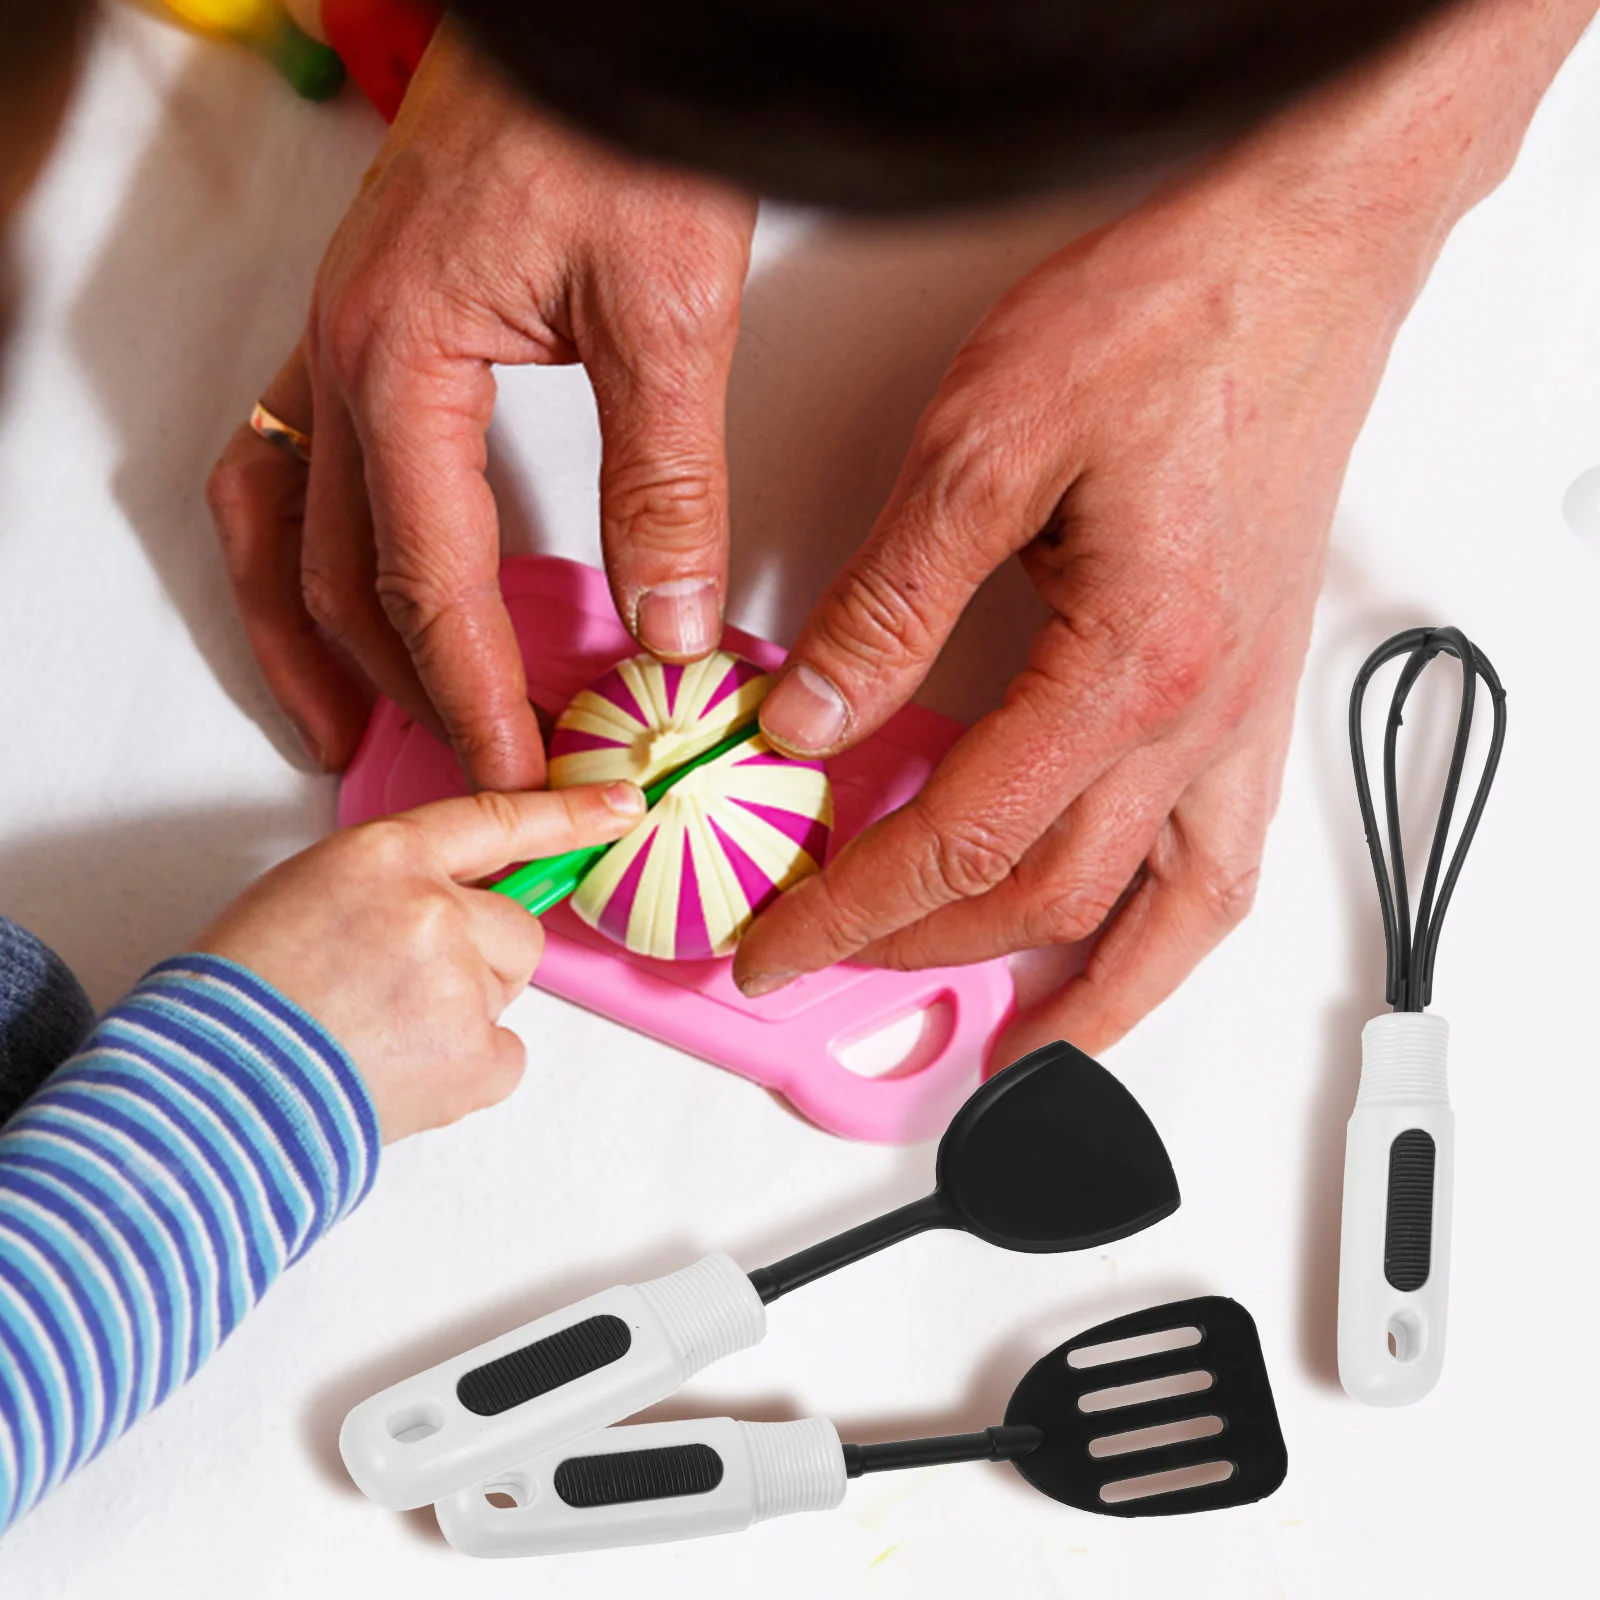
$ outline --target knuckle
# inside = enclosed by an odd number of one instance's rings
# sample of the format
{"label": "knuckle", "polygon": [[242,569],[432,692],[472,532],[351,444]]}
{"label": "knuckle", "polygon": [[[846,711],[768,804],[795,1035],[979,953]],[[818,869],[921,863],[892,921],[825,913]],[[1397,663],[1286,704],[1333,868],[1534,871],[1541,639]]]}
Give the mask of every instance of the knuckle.
{"label": "knuckle", "polygon": [[372,288],[358,281],[342,288],[339,292],[319,299],[315,311],[317,338],[322,360],[336,384],[347,391],[359,386],[373,337],[375,324],[371,308],[380,298]]}
{"label": "knuckle", "polygon": [[929,963],[924,959],[920,942],[911,938],[902,938],[891,935],[882,940],[872,943],[871,947],[862,953],[862,959],[866,963],[886,971],[911,972],[923,970]]}
{"label": "knuckle", "polygon": [[208,475],[205,488],[206,503],[225,549],[234,542],[241,530],[241,525],[250,508],[250,474],[234,456],[235,446],[232,442]]}
{"label": "knuckle", "polygon": [[522,820],[521,810],[513,796],[499,790],[483,789],[473,794],[473,802],[484,823],[496,831],[509,837],[519,830]]}
{"label": "knuckle", "polygon": [[826,872],[789,893],[796,898],[803,894],[811,906],[811,926],[825,931],[830,950],[840,952],[854,952],[872,941],[877,932],[867,905],[851,892],[840,893],[833,877]]}
{"label": "knuckle", "polygon": [[966,819],[958,826],[947,822],[931,826],[932,849],[924,855],[924,893],[929,904],[935,906],[982,895],[1006,879],[1014,866],[1014,857],[998,833],[979,819]]}
{"label": "knuckle", "polygon": [[471,1003],[478,991],[458,960],[447,960],[461,936],[462,911],[456,896],[435,883],[416,890],[405,913],[414,949],[438,965],[434,981],[435,993],[444,1007],[455,1010]]}
{"label": "knuckle", "polygon": [[379,878],[396,877],[414,868],[421,839],[421,830],[411,818],[401,815],[365,823],[338,836],[337,841],[348,855],[355,870],[362,875]]}
{"label": "knuckle", "polygon": [[869,561],[843,581],[836,590],[824,624],[824,640],[831,649],[868,672],[909,659],[922,659],[935,645],[939,634],[931,617],[924,612],[920,584],[909,576],[897,580],[879,562]]}
{"label": "knuckle", "polygon": [[1073,943],[1088,937],[1105,924],[1121,898],[1122,887],[1114,889],[1102,883],[1088,882],[1072,882],[1055,887],[1024,915],[1025,936],[1037,946],[1053,943]]}
{"label": "knuckle", "polygon": [[934,490],[928,513],[940,524],[960,526],[987,526],[1002,517],[1012,496],[1014,477],[1001,453],[982,440],[969,437],[943,448],[941,460],[936,460],[933,476]]}
{"label": "knuckle", "polygon": [[375,588],[382,610],[414,655],[425,645],[427,636],[444,608],[443,598],[430,581],[403,574],[383,573],[377,578]]}
{"label": "knuckle", "polygon": [[1137,651],[1137,683],[1140,690],[1135,712],[1149,722],[1167,722],[1193,707],[1205,694],[1213,681],[1223,653],[1214,629],[1206,625],[1207,619],[1186,618],[1164,626],[1159,620],[1146,631],[1144,645]]}
{"label": "knuckle", "polygon": [[936,407],[919,426],[911,456],[917,461],[922,492],[921,515],[935,525],[987,530],[1006,522],[1031,481],[1020,441],[996,419],[1012,414],[1005,397],[977,392]]}
{"label": "knuckle", "polygon": [[360,584],[347,576],[334,574],[321,567],[312,565],[303,567],[301,575],[301,595],[307,612],[316,623],[334,638],[342,638],[347,631],[349,621],[358,611],[362,602],[362,593]]}
{"label": "knuckle", "polygon": [[651,276],[633,285],[633,291],[618,306],[619,322],[631,341],[642,353],[659,350],[703,350],[708,340],[718,340],[736,324],[743,285],[737,275],[711,267],[695,253],[683,251],[681,238],[654,258]]}
{"label": "knuckle", "polygon": [[627,540],[645,542],[674,554],[690,554],[714,543],[725,514],[725,498],[712,474],[703,467],[664,473],[655,462],[643,467],[616,469],[607,485],[606,518],[608,534]]}
{"label": "knuckle", "polygon": [[1098,679],[1120,685],[1123,718],[1135,729],[1153,731],[1166,727],[1195,707],[1209,691],[1228,652],[1220,626],[1212,612],[1152,601],[1144,594],[1101,603],[1070,615],[1055,615],[1044,625],[1029,666],[1061,690],[1080,693],[1086,680]]}
{"label": "knuckle", "polygon": [[1241,922],[1253,906],[1259,884],[1260,867],[1252,866],[1244,869],[1230,868],[1211,861],[1202,862],[1196,874],[1196,886],[1208,919],[1214,925],[1224,930],[1230,930]]}
{"label": "knuckle", "polygon": [[486,593],[492,587],[487,584],[453,585],[444,577],[423,571],[389,570],[380,572],[375,582],[375,591],[385,614],[412,654],[422,660],[427,659],[431,639],[441,618]]}
{"label": "knuckle", "polygon": [[530,981],[543,956],[545,941],[542,925],[536,917],[528,916],[523,919],[524,930],[519,951],[517,968],[519,977],[524,984]]}

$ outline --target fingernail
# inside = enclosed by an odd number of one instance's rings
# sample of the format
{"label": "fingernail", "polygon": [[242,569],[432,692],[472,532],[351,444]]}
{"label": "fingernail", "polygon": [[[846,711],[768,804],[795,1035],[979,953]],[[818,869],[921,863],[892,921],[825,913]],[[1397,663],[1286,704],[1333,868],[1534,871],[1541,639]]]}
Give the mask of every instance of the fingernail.
{"label": "fingernail", "polygon": [[716,586],[710,579],[694,578],[667,582],[645,591],[639,598],[636,616],[637,638],[646,649],[659,656],[702,656],[716,647],[721,635],[721,617]]}
{"label": "fingernail", "polygon": [[763,704],[760,715],[762,729],[778,744],[799,754],[820,754],[830,749],[844,733],[847,721],[847,710],[842,696],[826,678],[804,663],[781,680]]}
{"label": "fingernail", "polygon": [[639,787],[629,782],[615,782],[604,786],[603,796],[609,808],[618,813],[627,816],[635,816],[643,813],[646,807],[645,796]]}
{"label": "fingernail", "polygon": [[738,987],[745,998],[754,999],[773,993],[794,981],[798,975],[790,970],[768,973],[750,975],[738,981]]}

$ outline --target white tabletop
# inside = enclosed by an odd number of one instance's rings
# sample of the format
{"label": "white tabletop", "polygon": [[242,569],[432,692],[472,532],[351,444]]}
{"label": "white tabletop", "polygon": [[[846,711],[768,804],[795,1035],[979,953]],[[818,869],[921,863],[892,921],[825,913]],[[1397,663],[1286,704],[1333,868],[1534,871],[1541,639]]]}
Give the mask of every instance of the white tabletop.
{"label": "white tabletop", "polygon": [[[948,1468],[853,1484],[843,1508],[697,1544],[521,1564],[470,1564],[442,1544],[427,1512],[393,1516],[362,1500],[341,1472],[334,1437],[349,1404],[420,1366],[590,1290],[660,1272],[721,1247],[751,1266],[927,1189],[932,1150],[855,1146],[821,1135],[753,1086],[538,993],[518,1003],[531,1070],[508,1105],[390,1152],[370,1203],[289,1274],[199,1379],[29,1517],[0,1545],[0,1594],[140,1597],[765,1595],[1458,1596],[1580,1590],[1594,1486],[1591,1237],[1600,1098],[1588,1025],[1600,867],[1593,839],[1600,558],[1562,520],[1563,495],[1600,453],[1600,37],[1592,36],[1554,89],[1510,183],[1462,226],[1403,336],[1345,490],[1283,798],[1254,915],[1172,1000],[1106,1057],[1163,1130],[1185,1193],[1181,1211],[1149,1234],[1088,1257],[1009,1257],[956,1234],[923,1237],[775,1308],[768,1341],[697,1380],[667,1414],[828,1415],[858,1439],[970,1429],[998,1420],[1012,1383],[1048,1347],[1103,1317],[1194,1292],[1230,1293],[1254,1310],[1265,1340],[1292,1462],[1286,1485],[1265,1504],[1212,1516],[1126,1523],[1060,1509],[998,1466]],[[200,494],[205,469],[294,335],[320,248],[380,135],[363,106],[303,107],[258,64],[122,14],[110,28],[21,242],[26,299],[0,415],[0,908],[51,938],[107,1003],[268,862],[316,837],[332,821],[334,785],[296,765],[234,624]],[[1501,777],[1440,948],[1436,1009],[1451,1018],[1459,1136],[1451,1350],[1439,1391],[1408,1411],[1363,1410],[1337,1389],[1332,1352],[1341,1151],[1363,1020],[1381,1010],[1381,940],[1344,749],[1344,696],[1361,655],[1396,626],[1457,622],[1489,651],[1510,689],[1511,733]],[[1107,196],[941,225],[862,227],[790,216],[765,219],[733,395],[737,621],[783,639],[868,521],[942,363],[982,305],[1028,263],[1107,212]],[[495,444],[511,545],[594,558],[594,418],[581,373],[507,373]],[[1014,576],[995,584],[931,695],[969,715],[1004,681],[1028,598]]]}

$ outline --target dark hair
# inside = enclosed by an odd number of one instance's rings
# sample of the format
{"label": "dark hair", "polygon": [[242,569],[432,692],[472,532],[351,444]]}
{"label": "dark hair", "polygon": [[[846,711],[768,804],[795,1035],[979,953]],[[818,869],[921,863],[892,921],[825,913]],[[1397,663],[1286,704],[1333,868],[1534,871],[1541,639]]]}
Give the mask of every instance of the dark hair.
{"label": "dark hair", "polygon": [[16,289],[14,264],[6,231],[10,212],[49,143],[71,75],[71,69],[92,0],[0,0],[0,380],[4,377],[3,360],[12,322]]}
{"label": "dark hair", "polygon": [[87,16],[92,8],[91,0],[0,0],[0,97],[9,102],[13,96],[36,87],[41,79],[65,67],[75,51]]}
{"label": "dark hair", "polygon": [[1093,178],[1238,130],[1315,81],[1350,63],[1441,4],[1439,0],[455,0],[484,47],[540,101],[592,130],[637,151],[723,174],[772,195],[827,204],[880,208],[943,204]]}

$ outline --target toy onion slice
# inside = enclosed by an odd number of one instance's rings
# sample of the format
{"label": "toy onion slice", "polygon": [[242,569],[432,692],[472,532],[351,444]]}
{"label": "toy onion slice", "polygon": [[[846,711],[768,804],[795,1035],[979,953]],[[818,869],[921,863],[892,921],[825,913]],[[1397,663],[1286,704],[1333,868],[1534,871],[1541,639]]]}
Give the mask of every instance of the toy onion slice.
{"label": "toy onion slice", "polygon": [[771,684],[771,677],[750,663],[723,651],[684,666],[660,662],[647,655],[626,659],[577,696],[559,718],[550,745],[549,782],[555,788],[626,779],[645,787],[706,751],[746,723],[752,722]]}
{"label": "toy onion slice", "polygon": [[662,797],[639,826],[614,845],[586,877],[570,903],[582,920],[635,953],[663,959],[697,959],[730,954],[755,915],[775,897],[821,867],[833,818],[831,790],[821,763],[784,758],[758,734],[717,759],[688,774]]}

